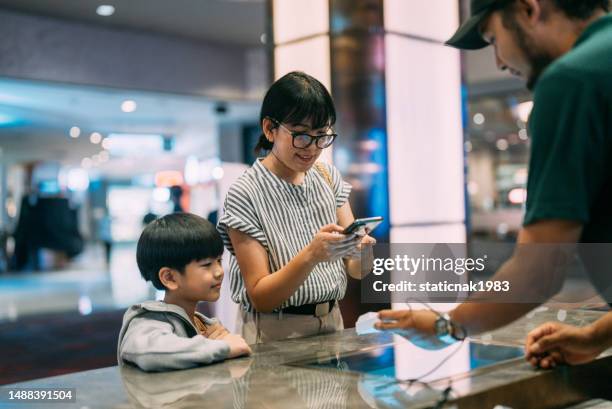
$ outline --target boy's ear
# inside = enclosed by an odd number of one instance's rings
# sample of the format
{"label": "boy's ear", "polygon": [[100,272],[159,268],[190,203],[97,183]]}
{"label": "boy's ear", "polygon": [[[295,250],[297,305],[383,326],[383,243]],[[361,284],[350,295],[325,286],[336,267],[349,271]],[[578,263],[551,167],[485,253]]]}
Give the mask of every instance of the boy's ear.
{"label": "boy's ear", "polygon": [[162,284],[169,290],[176,290],[179,285],[178,281],[178,277],[177,277],[179,273],[175,270],[168,267],[163,267],[158,271],[158,276]]}

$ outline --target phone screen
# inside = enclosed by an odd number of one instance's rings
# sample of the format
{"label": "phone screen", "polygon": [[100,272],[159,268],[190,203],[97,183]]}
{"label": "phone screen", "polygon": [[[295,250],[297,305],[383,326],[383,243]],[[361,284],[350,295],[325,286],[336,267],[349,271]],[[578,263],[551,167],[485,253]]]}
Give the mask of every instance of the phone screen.
{"label": "phone screen", "polygon": [[356,220],[344,230],[343,234],[352,234],[363,235],[368,234],[372,231],[383,221],[383,217],[372,217],[370,218],[364,218]]}

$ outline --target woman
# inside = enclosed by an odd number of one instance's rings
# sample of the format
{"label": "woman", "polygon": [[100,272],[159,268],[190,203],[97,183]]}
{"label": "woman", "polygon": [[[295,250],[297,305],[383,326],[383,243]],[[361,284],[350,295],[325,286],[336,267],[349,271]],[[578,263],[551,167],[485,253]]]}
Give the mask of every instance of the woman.
{"label": "woman", "polygon": [[268,155],[258,159],[231,187],[225,200],[224,214],[218,224],[218,228],[230,253],[230,274],[232,299],[241,305],[238,321],[242,326],[242,334],[249,344],[343,330],[343,323],[337,302],[346,294],[347,273],[356,278],[361,277],[360,244],[372,244],[376,241],[368,236],[343,235],[342,230],[354,220],[348,200],[351,187],[333,166],[315,163],[323,149],[331,145],[337,136],[333,130],[336,117],[333,101],[324,86],[310,75],[293,71],[275,82],[268,91],[263,101],[260,118],[263,133],[256,148],[258,152],[265,151]]}

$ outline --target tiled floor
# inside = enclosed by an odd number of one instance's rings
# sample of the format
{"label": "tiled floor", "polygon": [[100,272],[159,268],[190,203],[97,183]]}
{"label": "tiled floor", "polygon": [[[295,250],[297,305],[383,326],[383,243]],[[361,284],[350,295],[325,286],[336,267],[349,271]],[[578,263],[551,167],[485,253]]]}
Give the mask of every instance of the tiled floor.
{"label": "tiled floor", "polygon": [[155,297],[155,290],[141,279],[135,261],[135,245],[115,245],[109,267],[104,263],[102,248],[98,246],[91,246],[64,271],[19,273],[0,275],[0,347],[4,353],[0,364],[0,384],[8,383],[113,365],[116,363],[116,342],[125,308],[135,302]]}
{"label": "tiled floor", "polygon": [[[116,344],[123,314],[127,307],[143,300],[157,298],[163,296],[141,278],[135,260],[135,244],[115,245],[109,266],[105,265],[101,247],[91,246],[64,271],[19,273],[0,275],[0,349],[3,355],[0,361],[0,384],[4,384],[108,366],[116,364]],[[207,304],[198,307],[202,312],[209,313]]]}
{"label": "tiled floor", "polygon": [[5,384],[115,365],[116,363],[116,342],[120,327],[123,310],[93,313],[87,317],[74,312],[36,315],[24,318],[17,321],[0,325],[2,339],[0,343],[3,355],[0,361],[0,384]]}
{"label": "tiled floor", "polygon": [[0,322],[14,322],[26,317],[43,313],[75,312],[84,315],[94,312],[124,308],[136,302],[155,297],[154,288],[142,280],[135,261],[135,245],[131,244],[115,245],[112,254],[110,266],[105,265],[101,246],[88,246],[86,251],[66,269],[62,271],[36,272],[25,272],[0,275]]}

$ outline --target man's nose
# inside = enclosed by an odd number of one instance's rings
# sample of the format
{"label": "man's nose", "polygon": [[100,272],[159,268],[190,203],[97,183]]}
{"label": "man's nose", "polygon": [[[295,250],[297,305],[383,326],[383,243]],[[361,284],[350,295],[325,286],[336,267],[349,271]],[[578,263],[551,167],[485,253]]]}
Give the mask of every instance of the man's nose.
{"label": "man's nose", "polygon": [[500,59],[496,51],[495,54],[496,65],[499,70],[504,71],[507,69],[507,65]]}

